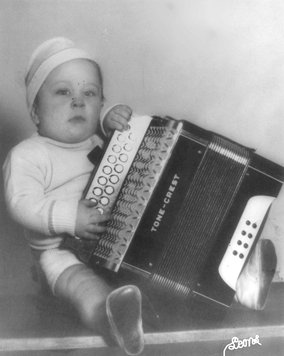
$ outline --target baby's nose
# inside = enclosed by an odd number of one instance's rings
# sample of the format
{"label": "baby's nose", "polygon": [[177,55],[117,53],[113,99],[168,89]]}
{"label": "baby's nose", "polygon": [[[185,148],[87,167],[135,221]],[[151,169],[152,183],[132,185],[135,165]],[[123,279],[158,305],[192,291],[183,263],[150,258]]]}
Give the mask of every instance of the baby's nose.
{"label": "baby's nose", "polygon": [[72,107],[83,107],[85,105],[83,96],[82,95],[78,95],[73,97],[72,96],[72,101],[71,103]]}

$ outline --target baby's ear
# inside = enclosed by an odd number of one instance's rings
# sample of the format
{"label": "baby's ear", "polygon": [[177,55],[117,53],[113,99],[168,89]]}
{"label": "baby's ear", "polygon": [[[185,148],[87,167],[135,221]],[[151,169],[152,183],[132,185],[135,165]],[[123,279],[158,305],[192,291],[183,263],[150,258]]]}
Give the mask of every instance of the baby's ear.
{"label": "baby's ear", "polygon": [[38,117],[36,106],[33,106],[31,112],[31,116],[32,120],[37,127],[39,123],[39,115]]}

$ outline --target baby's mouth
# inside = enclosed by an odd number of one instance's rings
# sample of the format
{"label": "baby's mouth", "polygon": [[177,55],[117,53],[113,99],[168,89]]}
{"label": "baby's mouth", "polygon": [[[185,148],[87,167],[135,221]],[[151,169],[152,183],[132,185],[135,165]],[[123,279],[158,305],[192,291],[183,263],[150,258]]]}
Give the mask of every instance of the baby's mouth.
{"label": "baby's mouth", "polygon": [[86,121],[84,117],[80,115],[77,115],[72,117],[68,120],[71,122],[78,123]]}

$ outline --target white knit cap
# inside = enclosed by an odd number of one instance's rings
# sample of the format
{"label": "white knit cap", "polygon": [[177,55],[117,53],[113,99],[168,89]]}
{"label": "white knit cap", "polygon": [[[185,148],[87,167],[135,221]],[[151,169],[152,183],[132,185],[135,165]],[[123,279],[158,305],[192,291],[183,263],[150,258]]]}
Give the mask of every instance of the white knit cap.
{"label": "white knit cap", "polygon": [[25,78],[27,103],[29,111],[31,112],[36,95],[50,72],[60,65],[71,60],[78,59],[86,59],[94,61],[94,58],[80,48],[76,48],[74,43],[69,39],[62,37],[56,37],[42,43],[33,53],[30,59],[27,69]]}

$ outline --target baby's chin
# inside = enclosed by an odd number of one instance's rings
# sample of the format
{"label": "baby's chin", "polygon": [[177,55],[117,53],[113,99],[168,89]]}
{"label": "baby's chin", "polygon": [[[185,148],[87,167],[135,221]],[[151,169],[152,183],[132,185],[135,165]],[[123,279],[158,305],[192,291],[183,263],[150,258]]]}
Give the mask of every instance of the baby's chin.
{"label": "baby's chin", "polygon": [[65,143],[74,144],[80,143],[85,141],[92,137],[95,133],[91,133],[87,135],[76,136],[72,136],[67,138],[64,138],[61,142]]}
{"label": "baby's chin", "polygon": [[66,141],[66,143],[79,143],[84,141],[88,139],[97,133],[98,127],[97,125],[90,125],[90,123],[83,117],[79,116],[75,116],[69,120],[69,123],[66,134],[64,138]]}
{"label": "baby's chin", "polygon": [[54,136],[56,135],[51,135],[43,134],[39,132],[40,135],[42,136],[53,140],[59,142],[66,144],[78,144],[87,140],[91,138],[95,133],[96,132],[93,133],[91,132],[83,134],[73,134],[61,136],[60,135]]}

